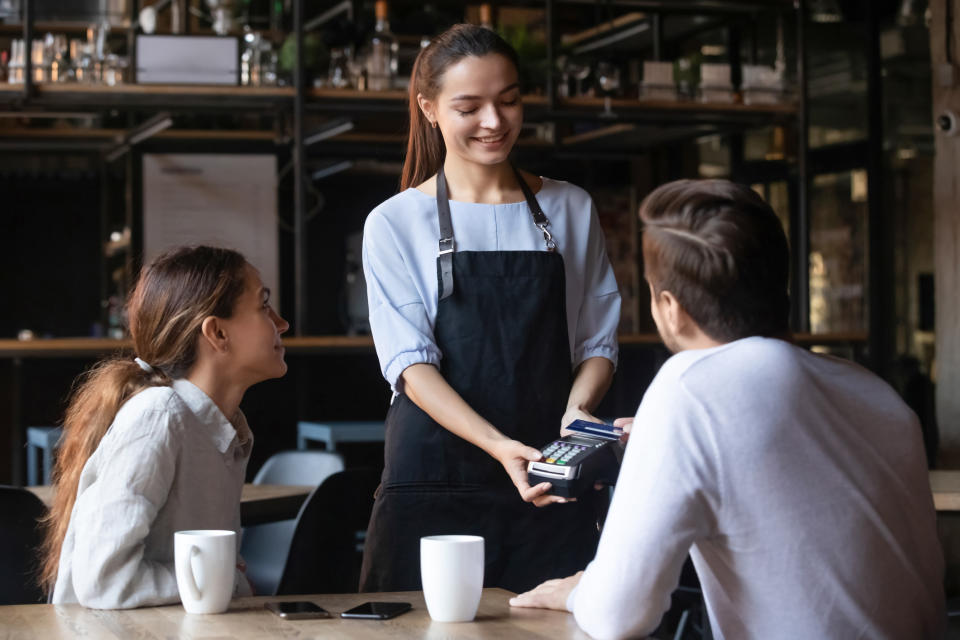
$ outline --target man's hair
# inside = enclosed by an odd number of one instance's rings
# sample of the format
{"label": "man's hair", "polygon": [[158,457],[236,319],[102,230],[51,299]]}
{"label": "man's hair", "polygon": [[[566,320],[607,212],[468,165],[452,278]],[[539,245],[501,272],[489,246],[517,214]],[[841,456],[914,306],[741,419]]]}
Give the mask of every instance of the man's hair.
{"label": "man's hair", "polygon": [[789,248],[781,223],[769,205],[750,188],[724,180],[679,180],[660,186],[646,197],[639,208],[643,225],[643,250],[645,273],[656,295],[663,291],[670,291],[704,333],[718,341],[727,342],[750,336],[781,336],[789,332]]}

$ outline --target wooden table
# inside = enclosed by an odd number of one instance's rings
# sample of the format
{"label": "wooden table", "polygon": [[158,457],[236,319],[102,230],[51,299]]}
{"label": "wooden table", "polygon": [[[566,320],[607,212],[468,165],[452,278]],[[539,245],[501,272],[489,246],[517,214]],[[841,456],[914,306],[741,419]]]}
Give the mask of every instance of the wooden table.
{"label": "wooden table", "polygon": [[[303,486],[252,484],[245,484],[242,491],[241,512],[241,521],[244,526],[266,523],[295,518],[304,501],[314,487],[308,486]],[[27,488],[41,499],[48,507],[51,503],[53,494],[51,486],[33,486]]]}
{"label": "wooden table", "polygon": [[[164,640],[168,638],[200,639],[321,638],[389,638],[468,639],[491,638],[502,640],[525,638],[550,640],[577,639],[587,640],[588,636],[579,630],[571,613],[537,609],[517,609],[509,607],[508,600],[512,593],[499,589],[485,589],[476,620],[470,623],[437,623],[430,620],[421,592],[238,598],[233,601],[227,613],[216,615],[187,615],[181,605],[114,611],[91,610],[78,605],[21,605],[0,607],[0,635],[7,640],[88,638],[125,640],[129,638]],[[381,621],[333,618],[325,619],[285,621],[262,607],[266,601],[309,600],[336,614],[368,600],[411,602],[413,610],[391,620]]]}
{"label": "wooden table", "polygon": [[938,512],[953,512],[960,511],[960,470],[933,470],[928,473],[935,507]]}

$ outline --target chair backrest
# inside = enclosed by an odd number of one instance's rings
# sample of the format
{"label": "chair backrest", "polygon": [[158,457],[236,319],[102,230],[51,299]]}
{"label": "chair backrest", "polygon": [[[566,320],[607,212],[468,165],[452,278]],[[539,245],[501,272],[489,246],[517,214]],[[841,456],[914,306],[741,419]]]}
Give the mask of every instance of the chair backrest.
{"label": "chair backrest", "polygon": [[284,569],[276,595],[307,593],[349,593],[358,591],[363,548],[362,544],[374,503],[374,494],[380,480],[379,471],[369,468],[357,468],[343,471],[331,476],[309,496],[300,511]]}
{"label": "chair backrest", "polygon": [[0,559],[0,605],[43,603],[46,597],[36,582],[36,578],[39,567],[39,559],[37,552],[42,539],[38,520],[46,515],[47,509],[41,500],[28,490],[16,487],[0,486]]}
{"label": "chair backrest", "polygon": [[255,484],[303,485],[318,486],[329,476],[344,469],[343,458],[337,453],[318,450],[291,450],[277,453],[271,456],[264,464],[255,476],[253,482]]}

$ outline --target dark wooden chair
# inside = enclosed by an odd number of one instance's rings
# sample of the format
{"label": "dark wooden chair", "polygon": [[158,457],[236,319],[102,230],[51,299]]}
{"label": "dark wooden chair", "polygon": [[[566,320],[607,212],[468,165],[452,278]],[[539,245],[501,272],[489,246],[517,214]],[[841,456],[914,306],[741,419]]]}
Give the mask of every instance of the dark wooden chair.
{"label": "dark wooden chair", "polygon": [[356,593],[359,589],[359,578],[365,534],[374,502],[374,493],[381,477],[376,470],[368,468],[349,469],[333,474],[311,493],[300,510],[283,573],[277,589],[277,595],[316,593]]}
{"label": "dark wooden chair", "polygon": [[16,487],[0,486],[0,554],[0,605],[44,603],[46,598],[36,581],[39,564],[37,551],[41,542],[41,533],[38,520],[46,515],[47,509],[41,500],[28,490]]}

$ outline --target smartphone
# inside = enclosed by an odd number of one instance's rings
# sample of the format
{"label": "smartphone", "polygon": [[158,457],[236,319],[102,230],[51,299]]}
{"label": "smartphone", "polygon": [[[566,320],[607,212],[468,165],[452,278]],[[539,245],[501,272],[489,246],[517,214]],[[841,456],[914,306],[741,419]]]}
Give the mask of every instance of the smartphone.
{"label": "smartphone", "polygon": [[312,602],[306,601],[295,601],[291,602],[269,602],[265,604],[265,607],[281,617],[290,620],[310,619],[331,617],[330,613],[321,607]]}
{"label": "smartphone", "polygon": [[577,419],[566,427],[568,430],[593,437],[597,437],[610,440],[617,440],[624,434],[621,428],[602,423],[595,423]]}
{"label": "smartphone", "polygon": [[387,619],[395,617],[410,610],[412,607],[410,603],[402,602],[367,602],[341,613],[341,617],[346,618],[377,619]]}

